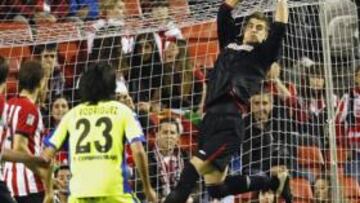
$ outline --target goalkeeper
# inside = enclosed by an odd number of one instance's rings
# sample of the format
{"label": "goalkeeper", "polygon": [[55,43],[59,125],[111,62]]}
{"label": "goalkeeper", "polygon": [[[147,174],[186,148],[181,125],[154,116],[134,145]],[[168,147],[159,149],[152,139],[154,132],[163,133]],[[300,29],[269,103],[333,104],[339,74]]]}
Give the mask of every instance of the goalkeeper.
{"label": "goalkeeper", "polygon": [[[244,135],[244,122],[242,118],[248,109],[249,98],[253,95],[261,92],[261,83],[272,64],[277,60],[285,33],[286,25],[288,21],[288,11],[287,0],[277,0],[275,21],[271,26],[264,14],[256,12],[249,16],[246,20],[243,36],[239,37],[240,30],[236,25],[231,13],[232,10],[241,0],[226,0],[219,10],[217,19],[218,33],[221,51],[213,71],[209,74],[208,90],[205,103],[206,114],[201,125],[197,152],[188,165],[183,170],[177,186],[168,196],[165,203],[185,203],[200,176],[203,176],[210,196],[217,199],[227,196],[251,191],[272,190],[278,195],[289,196],[284,193],[289,189],[289,176],[287,172],[283,172],[271,177],[261,177],[240,175],[226,177],[231,156],[239,151]],[[287,202],[292,202],[288,198]]]}

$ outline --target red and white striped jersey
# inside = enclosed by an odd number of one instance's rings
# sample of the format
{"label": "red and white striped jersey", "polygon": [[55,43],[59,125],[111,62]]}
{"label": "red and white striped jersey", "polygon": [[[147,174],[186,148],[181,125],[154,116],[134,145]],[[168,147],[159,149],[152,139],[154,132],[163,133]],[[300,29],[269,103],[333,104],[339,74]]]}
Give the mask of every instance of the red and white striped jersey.
{"label": "red and white striped jersey", "polygon": [[5,132],[7,116],[6,117],[7,106],[6,102],[5,97],[4,95],[0,95],[0,116],[1,114],[0,123],[0,153],[2,152],[4,140],[5,140]]}
{"label": "red and white striped jersey", "polygon": [[[40,111],[38,107],[25,97],[16,97],[8,101],[7,120],[6,138],[5,147],[11,149],[13,145],[12,141],[15,134],[19,134],[26,137],[28,140],[28,150],[34,155],[40,155],[42,146],[44,127]],[[13,196],[27,196],[28,194],[40,192],[44,190],[40,177],[36,176],[30,169],[26,168],[24,164],[20,163],[6,162],[4,168],[3,174],[6,183]]]}
{"label": "red and white striped jersey", "polygon": [[[6,119],[7,117],[6,114],[7,108],[8,106],[6,102],[5,97],[4,95],[0,95],[0,116],[1,114],[0,123],[0,155],[2,152],[5,139]],[[2,174],[3,168],[1,164],[0,169],[0,180],[3,180],[3,178]]]}
{"label": "red and white striped jersey", "polygon": [[360,89],[355,87],[350,94],[345,94],[342,99],[338,108],[336,118],[337,136],[343,144],[349,144],[353,145],[352,147],[358,151],[360,151]]}

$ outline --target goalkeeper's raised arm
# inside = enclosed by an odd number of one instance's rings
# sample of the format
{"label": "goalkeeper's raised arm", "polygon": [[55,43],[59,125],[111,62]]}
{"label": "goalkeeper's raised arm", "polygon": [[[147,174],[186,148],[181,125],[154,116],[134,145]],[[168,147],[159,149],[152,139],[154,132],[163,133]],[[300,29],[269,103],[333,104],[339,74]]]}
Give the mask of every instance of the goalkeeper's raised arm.
{"label": "goalkeeper's raised arm", "polygon": [[288,23],[289,13],[288,7],[287,0],[277,0],[277,3],[275,17],[275,22]]}
{"label": "goalkeeper's raised arm", "polygon": [[[277,2],[275,18],[276,23],[277,22],[288,23],[288,16],[289,14],[288,9],[287,0],[276,0]],[[233,8],[242,0],[226,0],[225,3],[231,7]]]}

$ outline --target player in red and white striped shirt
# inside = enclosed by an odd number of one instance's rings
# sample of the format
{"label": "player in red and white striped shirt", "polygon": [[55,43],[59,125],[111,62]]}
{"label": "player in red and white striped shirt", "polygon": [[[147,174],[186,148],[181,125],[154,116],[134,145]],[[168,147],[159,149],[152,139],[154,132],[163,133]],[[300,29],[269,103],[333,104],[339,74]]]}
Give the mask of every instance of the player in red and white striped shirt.
{"label": "player in red and white striped shirt", "polygon": [[[29,61],[22,64],[19,73],[19,83],[20,93],[18,97],[13,98],[8,101],[8,105],[6,113],[7,119],[6,138],[5,147],[12,150],[32,156],[40,155],[44,128],[40,111],[36,103],[45,85],[44,72],[40,63],[33,61]],[[28,163],[25,164],[21,163],[6,162],[4,168],[4,177],[8,187],[18,203],[42,203],[44,196],[44,187],[41,178],[32,171],[33,169],[38,175],[39,169],[34,164]]]}
{"label": "player in red and white striped shirt", "polygon": [[360,122],[360,66],[355,70],[354,80],[356,86],[351,89],[348,93],[344,94],[337,110],[336,119],[336,127],[337,145],[344,148],[351,153],[344,165],[344,174],[350,176],[356,177],[359,182],[360,180]]}
{"label": "player in red and white striped shirt", "polygon": [[[6,102],[5,95],[3,95],[6,86],[6,82],[8,71],[9,71],[8,62],[4,57],[0,56],[0,113],[1,117],[0,122],[0,160],[5,161],[9,161],[26,163],[31,164],[44,163],[43,159],[39,157],[33,157],[35,156],[17,152],[9,149],[4,149],[3,144],[5,140],[5,131],[7,127],[7,117],[6,113],[8,108],[8,106]],[[3,203],[14,203],[14,202],[4,180],[0,172],[0,202]],[[2,171],[1,167],[0,171]]]}

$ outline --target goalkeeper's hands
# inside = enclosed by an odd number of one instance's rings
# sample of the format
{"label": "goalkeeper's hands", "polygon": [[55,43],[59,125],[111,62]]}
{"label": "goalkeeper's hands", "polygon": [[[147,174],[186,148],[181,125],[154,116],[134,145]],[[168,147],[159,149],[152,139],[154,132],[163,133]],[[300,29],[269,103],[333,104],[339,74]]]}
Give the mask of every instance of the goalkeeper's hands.
{"label": "goalkeeper's hands", "polygon": [[230,6],[234,8],[235,6],[236,8],[236,5],[240,2],[242,1],[240,0],[225,0],[225,3]]}
{"label": "goalkeeper's hands", "polygon": [[289,13],[288,5],[287,0],[277,0],[276,10],[275,15],[275,22],[279,22],[287,24],[288,23]]}

